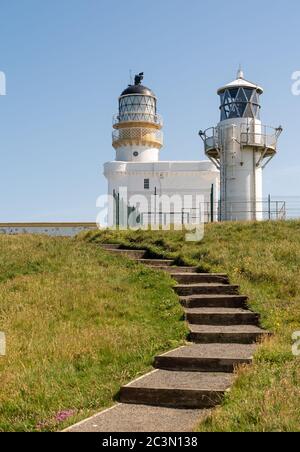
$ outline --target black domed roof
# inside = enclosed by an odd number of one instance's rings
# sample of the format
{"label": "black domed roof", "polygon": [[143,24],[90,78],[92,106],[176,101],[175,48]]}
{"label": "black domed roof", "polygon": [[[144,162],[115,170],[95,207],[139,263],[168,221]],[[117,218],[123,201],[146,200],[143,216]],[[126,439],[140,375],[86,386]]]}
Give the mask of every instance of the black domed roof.
{"label": "black domed roof", "polygon": [[140,84],[136,85],[130,85],[122,92],[121,96],[136,94],[150,96],[156,97],[153,91],[150,89]]}

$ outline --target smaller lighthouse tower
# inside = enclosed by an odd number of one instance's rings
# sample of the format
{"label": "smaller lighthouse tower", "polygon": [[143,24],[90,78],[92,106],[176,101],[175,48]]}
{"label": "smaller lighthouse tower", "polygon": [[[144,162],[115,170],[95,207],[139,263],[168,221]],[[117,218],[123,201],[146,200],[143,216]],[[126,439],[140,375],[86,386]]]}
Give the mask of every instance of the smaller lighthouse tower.
{"label": "smaller lighthouse tower", "polygon": [[262,172],[265,167],[275,155],[277,151],[277,140],[282,131],[281,126],[276,129],[263,125],[260,119],[260,100],[263,90],[260,86],[245,80],[243,72],[240,68],[236,80],[222,87],[217,91],[220,98],[220,107],[221,117],[218,126],[199,133],[204,142],[206,154],[220,171],[220,217],[222,221],[238,221],[263,220],[262,179]]}
{"label": "smaller lighthouse tower", "polygon": [[142,85],[143,72],[135,76],[135,83],[124,90],[119,98],[119,110],[118,115],[114,117],[113,124],[113,146],[116,151],[116,161],[135,162],[155,162],[159,160],[159,151],[163,145],[162,122],[161,118],[157,113],[157,99],[154,93],[148,88]]}

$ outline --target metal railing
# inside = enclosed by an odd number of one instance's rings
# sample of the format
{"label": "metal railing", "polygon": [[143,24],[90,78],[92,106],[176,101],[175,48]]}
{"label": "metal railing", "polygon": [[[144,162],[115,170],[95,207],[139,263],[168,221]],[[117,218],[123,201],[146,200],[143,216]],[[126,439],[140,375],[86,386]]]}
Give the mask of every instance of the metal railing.
{"label": "metal railing", "polygon": [[[213,205],[209,202],[205,202],[197,209],[193,208],[187,209],[186,208],[179,211],[172,211],[166,212],[162,211],[152,212],[140,212],[141,224],[157,224],[161,225],[174,224],[199,224],[199,222],[210,223],[210,222],[221,221],[221,202],[214,202]],[[232,219],[229,214],[228,221],[239,221],[236,217],[243,216],[256,217],[264,220],[277,221],[287,219],[287,206],[285,201],[273,201],[268,199],[259,202],[258,207],[254,212],[253,207],[253,203],[235,202],[227,203],[226,209],[227,213],[232,211]],[[300,205],[299,207],[299,218],[300,216]]]}
{"label": "metal railing", "polygon": [[252,125],[243,124],[241,128],[241,144],[243,145],[264,147],[265,148],[272,148],[275,150],[277,146],[278,133],[278,129],[265,125],[257,126],[257,129],[261,131],[257,132],[256,127],[250,126]]}
{"label": "metal railing", "polygon": [[[278,138],[282,130],[280,127],[276,129],[272,127],[264,125],[254,125],[245,123],[247,124],[242,124],[239,133],[236,135],[241,135],[235,137],[238,142],[240,141],[241,145],[246,146],[269,148],[276,150]],[[204,143],[206,153],[212,150],[220,150],[223,143],[222,134],[222,130],[217,127],[211,127],[202,132],[199,133]],[[231,127],[235,127],[238,131],[238,127],[231,125]]]}
{"label": "metal railing", "polygon": [[221,212],[226,215],[228,221],[236,221],[240,218],[245,218],[256,220],[256,219],[267,220],[285,220],[287,216],[287,207],[285,201],[269,200],[258,200],[256,203],[256,207],[254,210],[254,202],[232,201],[222,205],[221,201],[218,203],[218,207],[214,206],[218,213],[218,218],[221,219]]}
{"label": "metal railing", "polygon": [[[120,123],[121,122],[150,122],[150,123],[158,125],[162,127],[163,125],[163,119],[161,115],[157,114],[153,115],[149,113],[143,112],[129,112],[127,113],[123,113],[122,115],[118,114],[114,115],[112,121],[112,125],[114,126]],[[125,120],[121,117],[124,117],[125,115],[128,119]],[[137,116],[139,116],[138,120]]]}
{"label": "metal railing", "polygon": [[[138,224],[143,225],[149,225],[153,224],[162,226],[170,224],[190,224],[199,224],[199,222],[207,223],[221,221],[221,202],[203,202],[197,210],[192,208],[184,208],[171,211],[162,211],[160,206],[156,211],[137,211]],[[251,220],[255,220],[254,213],[262,220],[267,221],[280,221],[296,219],[300,219],[300,196],[285,196],[286,200],[272,200],[271,197],[265,198],[259,202],[255,211],[253,209],[253,203],[232,202],[231,205],[227,205],[227,211],[232,209],[232,217],[228,217],[227,221],[237,221],[236,216],[243,215],[249,215]],[[115,212],[120,212],[120,202],[116,202]],[[117,219],[115,224],[119,224]],[[135,208],[131,208],[130,212]]]}
{"label": "metal railing", "polygon": [[202,131],[199,133],[204,143],[205,151],[206,152],[207,152],[213,149],[220,149],[221,145],[220,141],[219,140],[219,129],[215,127],[212,127],[207,129],[203,132]]}

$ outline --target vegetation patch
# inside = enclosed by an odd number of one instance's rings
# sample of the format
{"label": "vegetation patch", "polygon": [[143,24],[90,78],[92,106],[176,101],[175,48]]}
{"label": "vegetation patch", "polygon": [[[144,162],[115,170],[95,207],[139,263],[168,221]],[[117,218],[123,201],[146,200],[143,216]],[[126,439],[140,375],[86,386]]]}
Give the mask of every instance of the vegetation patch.
{"label": "vegetation patch", "polygon": [[60,430],[113,404],[121,385],[126,383],[150,369],[155,355],[178,346],[184,342],[186,337],[186,328],[182,319],[182,310],[172,289],[174,283],[168,275],[154,271],[122,257],[116,257],[84,240],[53,238],[38,236],[2,236],[0,238],[0,331],[6,332],[7,352],[5,357],[0,356],[0,431],[51,431]]}
{"label": "vegetation patch", "polygon": [[249,295],[249,306],[261,315],[262,326],[275,334],[259,347],[252,367],[244,367],[239,370],[236,382],[221,407],[214,411],[212,416],[199,426],[199,431],[300,431],[300,359],[292,354],[292,333],[300,330],[300,221],[287,221],[285,222],[233,223],[210,224],[206,226],[204,239],[200,242],[186,242],[184,231],[94,231],[81,235],[78,239],[93,243],[120,243],[123,247],[145,248],[158,256],[175,259],[179,263],[198,266],[200,271],[221,272],[228,273],[232,282],[241,285],[241,293]]}

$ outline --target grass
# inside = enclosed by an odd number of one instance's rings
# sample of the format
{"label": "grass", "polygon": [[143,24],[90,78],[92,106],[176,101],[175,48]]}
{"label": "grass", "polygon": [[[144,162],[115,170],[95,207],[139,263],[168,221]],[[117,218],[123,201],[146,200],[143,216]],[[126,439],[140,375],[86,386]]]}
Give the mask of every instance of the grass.
{"label": "grass", "polygon": [[199,426],[198,431],[300,431],[300,358],[292,355],[292,332],[300,330],[300,221],[289,221],[287,222],[235,223],[214,224],[206,226],[205,237],[201,242],[185,242],[184,233],[179,231],[111,231],[107,230],[87,233],[79,237],[90,243],[106,242],[117,243],[134,248],[145,248],[156,255],[173,258],[178,262],[197,266],[203,271],[227,272],[233,282],[241,285],[241,292],[250,297],[250,307],[261,314],[262,326],[274,333],[273,337],[262,344],[256,354],[253,366],[240,368],[236,382],[220,408],[216,409],[210,417]]}
{"label": "grass", "polygon": [[7,355],[0,358],[0,431],[52,431],[59,430],[112,404],[121,385],[150,369],[154,355],[172,348],[183,342],[186,336],[186,331],[178,301],[172,289],[173,283],[169,276],[152,271],[126,259],[114,257],[83,240],[27,236],[0,236],[0,331],[5,332],[7,340]]}

